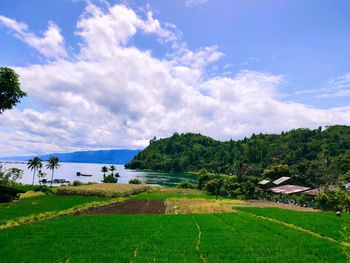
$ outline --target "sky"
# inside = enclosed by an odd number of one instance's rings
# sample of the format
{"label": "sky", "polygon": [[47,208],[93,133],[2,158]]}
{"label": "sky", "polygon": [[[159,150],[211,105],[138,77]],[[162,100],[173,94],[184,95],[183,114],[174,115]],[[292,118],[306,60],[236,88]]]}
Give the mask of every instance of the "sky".
{"label": "sky", "polygon": [[253,133],[276,133],[298,128],[315,128],[338,124],[350,125],[350,2],[346,0],[283,0],[245,0],[121,0],[87,0],[1,0],[0,11],[0,67],[11,67],[18,73],[22,89],[29,94],[15,108],[0,115],[0,156],[26,155],[83,150],[128,148],[133,149],[146,147],[153,136],[160,138],[168,137],[175,133],[196,132],[221,140],[240,139]]}

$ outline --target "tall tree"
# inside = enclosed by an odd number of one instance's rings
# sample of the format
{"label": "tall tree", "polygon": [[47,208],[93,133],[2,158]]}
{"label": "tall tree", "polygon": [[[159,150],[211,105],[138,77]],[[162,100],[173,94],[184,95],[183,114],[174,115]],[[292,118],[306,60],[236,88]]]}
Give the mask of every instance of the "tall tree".
{"label": "tall tree", "polygon": [[29,160],[27,164],[28,165],[28,169],[32,170],[33,172],[32,186],[33,185],[34,185],[35,174],[36,172],[37,171],[42,168],[42,160],[38,157],[34,157],[34,158]]}
{"label": "tall tree", "polygon": [[109,170],[113,173],[111,174],[114,175],[114,171],[116,170],[116,166],[114,165],[110,165],[110,166]]}
{"label": "tall tree", "polygon": [[18,76],[14,70],[6,67],[1,67],[0,70],[0,114],[4,112],[6,110],[12,109],[12,107],[16,105],[20,100],[23,97],[27,95],[24,91],[21,90],[19,81]]}
{"label": "tall tree", "polygon": [[59,168],[60,164],[59,163],[59,158],[57,157],[51,156],[48,160],[48,162],[46,166],[46,168],[51,170],[52,172],[51,180],[50,185],[51,188],[52,186],[53,179],[54,175],[54,170]]}
{"label": "tall tree", "polygon": [[108,171],[108,167],[107,166],[103,166],[101,169],[102,174],[103,172],[103,177],[105,177],[105,175]]}

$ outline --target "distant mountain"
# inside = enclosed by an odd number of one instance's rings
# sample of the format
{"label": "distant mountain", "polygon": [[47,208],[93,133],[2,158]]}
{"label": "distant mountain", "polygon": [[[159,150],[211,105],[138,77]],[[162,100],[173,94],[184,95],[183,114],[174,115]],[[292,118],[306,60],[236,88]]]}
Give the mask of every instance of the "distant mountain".
{"label": "distant mountain", "polygon": [[[87,151],[80,151],[68,153],[54,153],[45,155],[41,155],[40,158],[45,161],[52,156],[58,157],[61,162],[69,162],[92,163],[102,163],[121,164],[125,164],[131,161],[141,150],[116,149],[118,150],[109,150]],[[9,160],[14,161],[27,161],[35,156],[15,156],[13,157],[0,157],[0,160],[5,161]]]}

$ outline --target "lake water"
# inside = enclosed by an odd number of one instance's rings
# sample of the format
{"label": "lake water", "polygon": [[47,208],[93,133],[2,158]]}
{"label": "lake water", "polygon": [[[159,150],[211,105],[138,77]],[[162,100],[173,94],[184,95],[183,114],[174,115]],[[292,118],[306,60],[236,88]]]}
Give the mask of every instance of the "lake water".
{"label": "lake water", "polygon": [[[116,165],[117,169],[116,171],[120,175],[118,183],[128,183],[130,179],[139,179],[142,183],[154,185],[167,186],[173,186],[183,181],[188,181],[193,183],[197,183],[197,179],[195,175],[183,173],[166,173],[160,172],[138,171],[125,169],[123,165]],[[66,162],[60,163],[60,167],[54,172],[54,178],[59,179],[64,179],[71,182],[78,180],[82,182],[96,182],[100,183],[103,178],[103,174],[101,171],[102,166],[108,166],[111,164],[82,163],[71,163]],[[32,182],[33,171],[27,169],[27,164],[18,162],[16,163],[1,163],[4,169],[8,169],[12,167],[22,169],[24,172],[23,178],[18,182],[29,184],[33,183]],[[51,170],[45,170],[46,162],[43,162],[42,172],[47,174],[46,180],[51,180]],[[92,177],[76,176],[77,172],[84,174],[92,175]],[[37,176],[35,179],[35,184],[39,184]]]}

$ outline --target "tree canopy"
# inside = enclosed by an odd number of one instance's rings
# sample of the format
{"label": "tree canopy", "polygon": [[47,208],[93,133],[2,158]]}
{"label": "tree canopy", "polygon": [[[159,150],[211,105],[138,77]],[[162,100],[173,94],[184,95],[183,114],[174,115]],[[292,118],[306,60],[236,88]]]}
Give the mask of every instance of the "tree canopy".
{"label": "tree canopy", "polygon": [[190,133],[182,134],[175,134],[171,137],[154,141],[146,148],[136,156],[124,167],[134,169],[145,169],[169,171],[198,171],[203,168],[212,173],[220,173],[230,175],[236,175],[240,179],[245,176],[253,176],[261,178],[265,176],[275,178],[281,175],[295,177],[296,181],[309,186],[315,186],[333,182],[350,170],[350,126],[335,125],[323,130],[320,128],[312,130],[308,129],[297,129],[279,134],[258,134],[242,140],[233,140],[222,142],[203,135]]}
{"label": "tree canopy", "polygon": [[14,70],[6,67],[1,67],[0,70],[0,114],[7,110],[11,109],[19,102],[22,97],[26,96],[25,92],[21,90],[19,81],[18,76]]}

